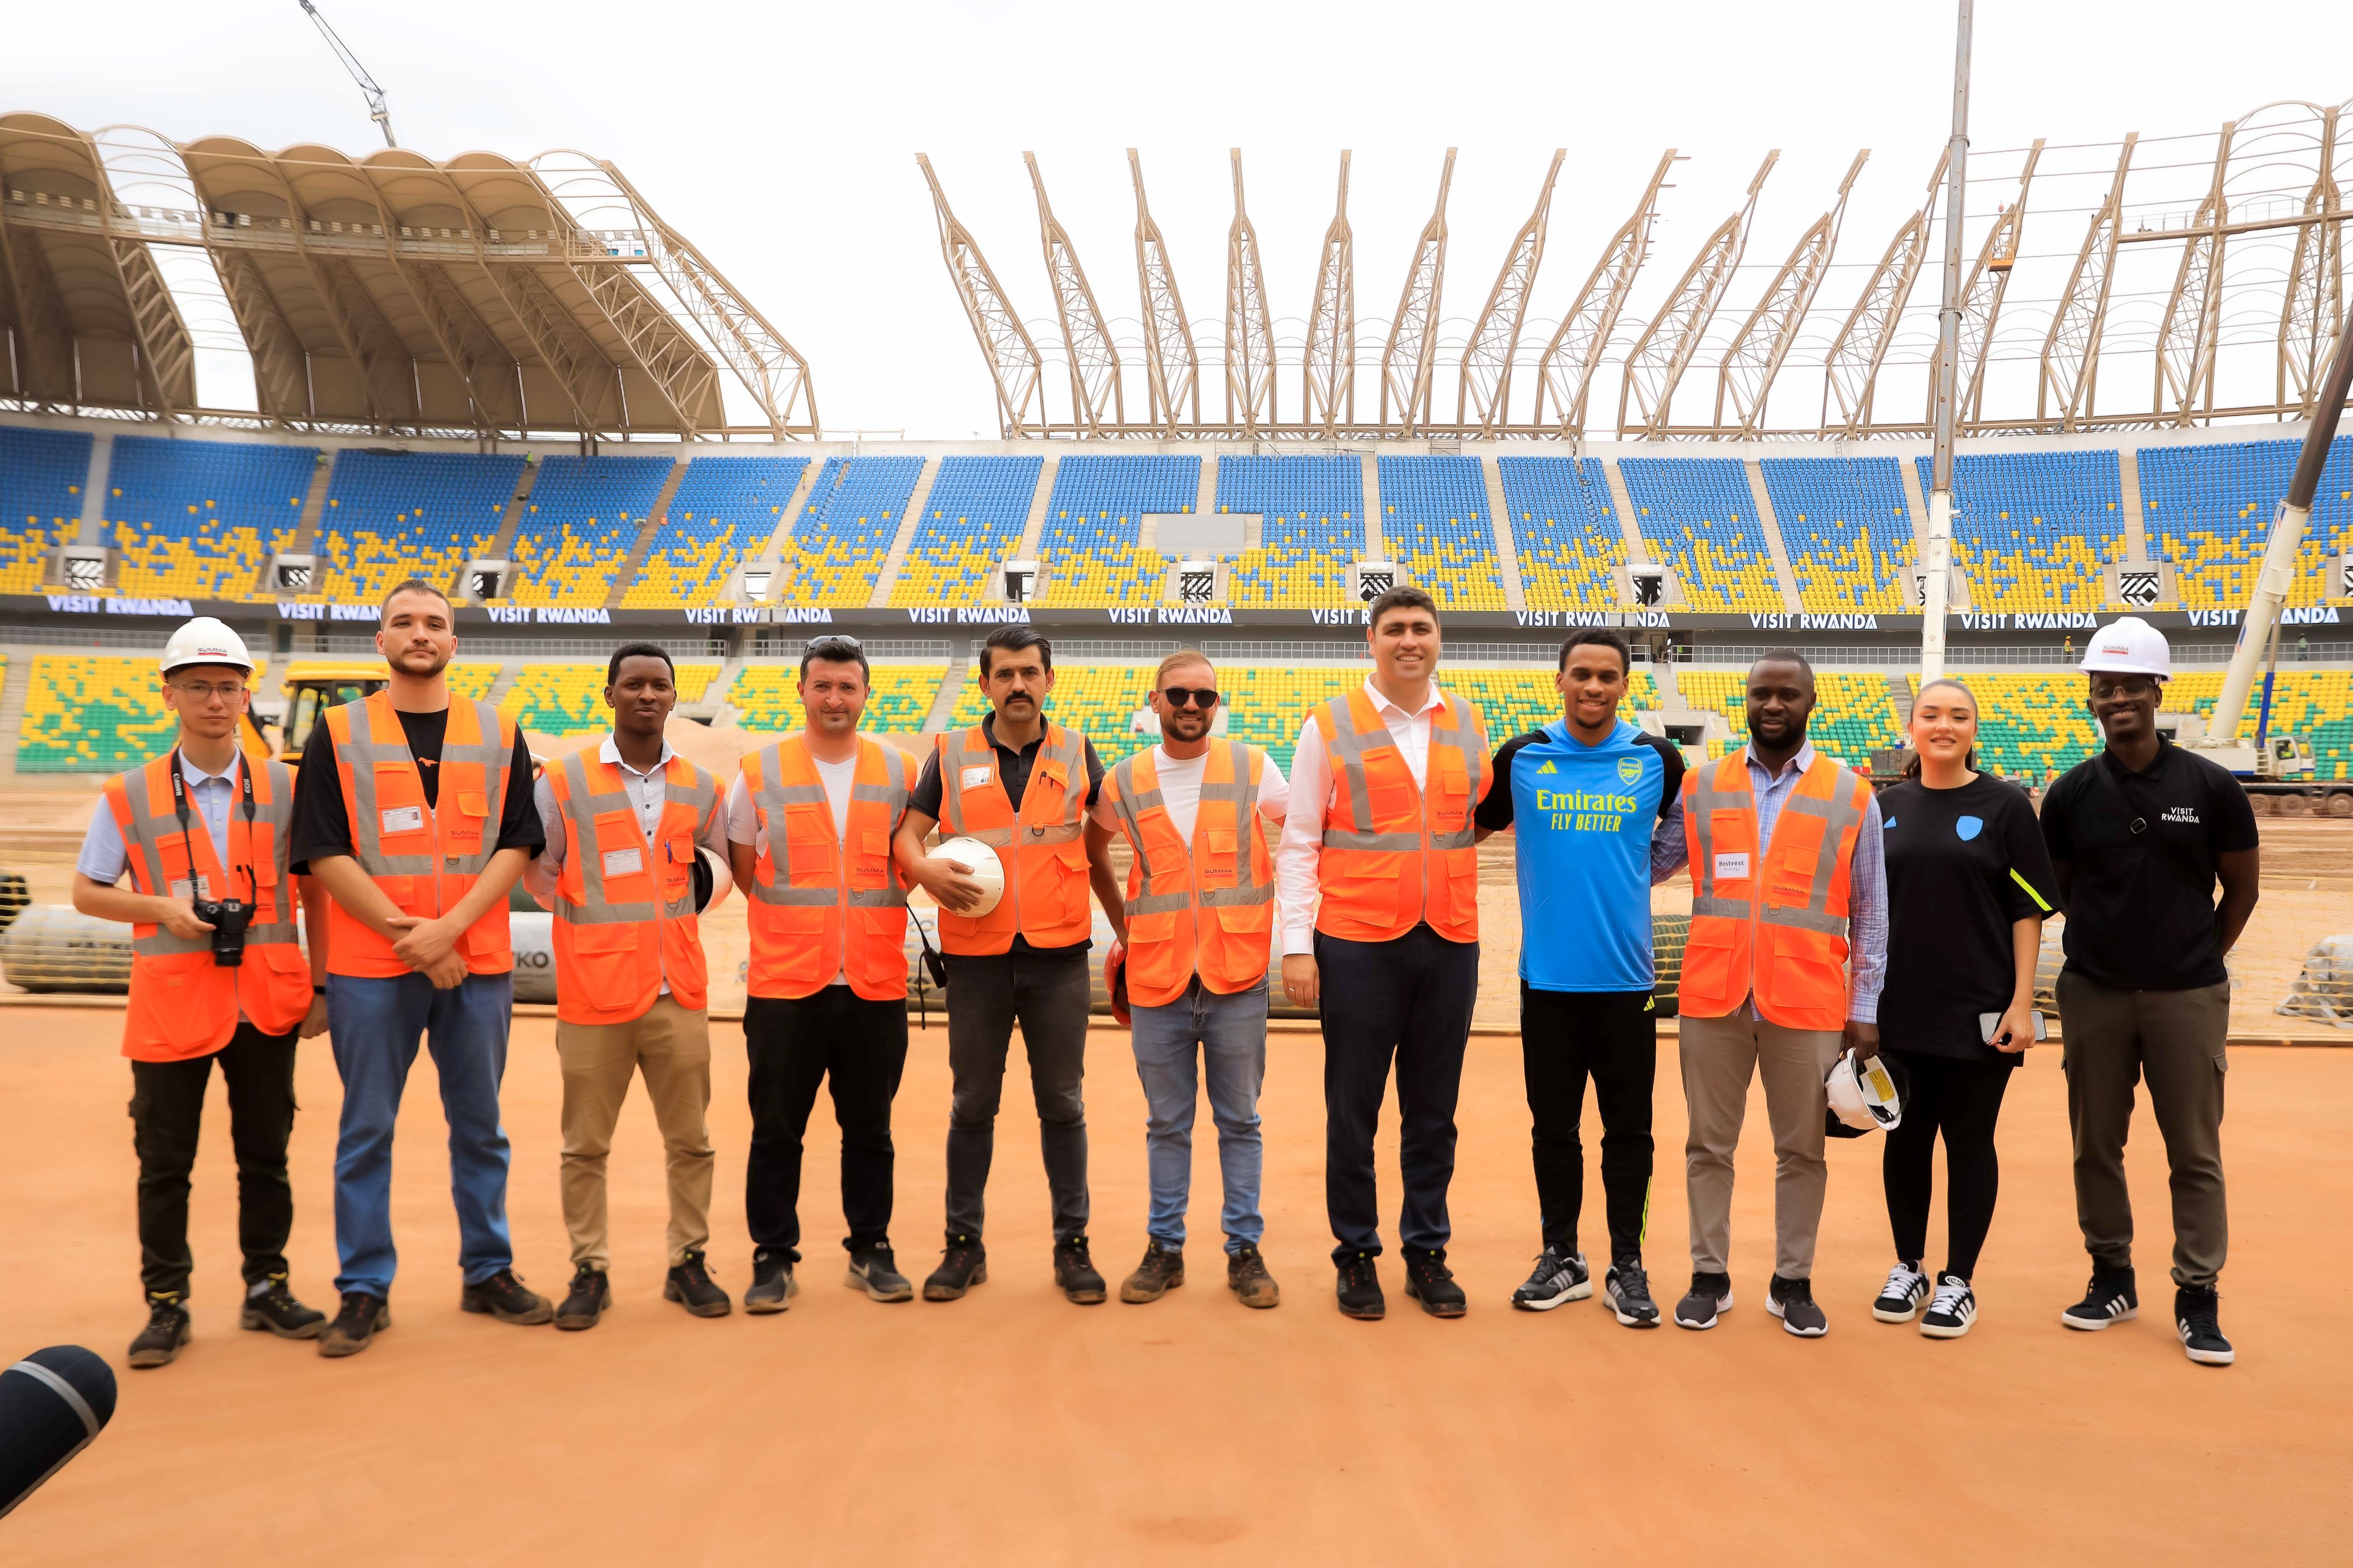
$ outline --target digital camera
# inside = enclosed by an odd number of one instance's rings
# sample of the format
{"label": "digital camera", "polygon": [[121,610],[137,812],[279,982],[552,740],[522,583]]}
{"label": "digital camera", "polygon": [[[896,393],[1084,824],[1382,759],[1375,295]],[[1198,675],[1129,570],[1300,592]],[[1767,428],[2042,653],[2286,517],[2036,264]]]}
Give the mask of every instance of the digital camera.
{"label": "digital camera", "polygon": [[211,924],[210,943],[215,963],[220,966],[241,966],[248,929],[254,911],[252,904],[234,899],[221,901],[195,900],[192,906],[196,918]]}

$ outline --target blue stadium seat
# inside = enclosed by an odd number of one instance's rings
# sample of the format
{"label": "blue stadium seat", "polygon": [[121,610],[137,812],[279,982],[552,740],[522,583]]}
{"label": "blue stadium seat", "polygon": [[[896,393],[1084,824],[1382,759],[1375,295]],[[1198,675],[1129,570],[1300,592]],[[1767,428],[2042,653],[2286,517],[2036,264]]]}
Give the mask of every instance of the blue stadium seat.
{"label": "blue stadium seat", "polygon": [[783,521],[783,512],[809,463],[807,458],[691,458],[638,574],[623,595],[624,607],[667,607],[707,604],[718,593],[739,559],[760,550]]}
{"label": "blue stadium seat", "polygon": [[[2244,607],[2251,595],[2270,523],[2288,487],[2302,443],[2279,440],[2189,446],[2147,446],[2137,449],[2138,470],[2148,547],[2174,565],[2177,600],[2186,609]],[[2339,584],[2328,580],[2331,558],[2353,545],[2353,434],[2334,441],[2316,491],[2314,509],[2291,588],[2290,604],[2303,606],[2344,599]]]}
{"label": "blue stadium seat", "polygon": [[1913,531],[1897,459],[1891,458],[1764,458],[1759,464],[1804,609],[1811,613],[1898,612],[1910,606],[1909,570],[1914,557]]}
{"label": "blue stadium seat", "polygon": [[1383,510],[1382,527],[1385,552],[1397,564],[1400,581],[1424,587],[1442,609],[1501,611],[1506,608],[1483,479],[1477,459],[1461,457],[1379,457],[1377,472]]}
{"label": "blue stadium seat", "polygon": [[82,511],[82,492],[90,467],[92,437],[85,433],[0,426],[0,594],[31,594],[41,590],[47,554],[54,546],[72,541]]}
{"label": "blue stadium seat", "polygon": [[1217,468],[1216,506],[1220,512],[1256,513],[1261,517],[1261,542],[1235,561],[1228,574],[1228,603],[1247,607],[1337,608],[1352,604],[1351,566],[1366,553],[1361,458],[1352,454],[1325,457],[1222,456]]}
{"label": "blue stadium seat", "polygon": [[1676,567],[1686,608],[1710,612],[1777,611],[1785,608],[1743,462],[1723,458],[1623,458],[1619,465],[1649,552]]}
{"label": "blue stadium seat", "polygon": [[1042,465],[1041,458],[944,457],[890,597],[892,605],[970,605],[978,601],[990,574],[1016,551],[1031,509]]}
{"label": "blue stadium seat", "polygon": [[1532,609],[1615,609],[1624,603],[1615,573],[1624,564],[1625,549],[1601,461],[1588,458],[1503,457],[1497,459],[1526,606]]}
{"label": "blue stadium seat", "polygon": [[1193,456],[1127,456],[1120,457],[1064,457],[1059,464],[1039,550],[1045,578],[1042,603],[1060,606],[1116,606],[1150,605],[1160,602],[1169,560],[1163,552],[1143,549],[1139,541],[1143,515],[1189,512],[1194,509],[1200,483],[1200,458]]}
{"label": "blue stadium seat", "polygon": [[120,558],[119,591],[125,595],[246,600],[267,596],[255,591],[264,559],[293,542],[319,457],[313,447],[246,442],[197,440],[118,435],[114,440],[104,510]]}
{"label": "blue stadium seat", "polygon": [[488,554],[525,467],[522,457],[442,452],[375,452],[345,447],[336,455],[314,549],[322,568],[307,598],[353,602],[376,601],[396,583],[414,576],[448,589],[468,561]]}
{"label": "blue stadium seat", "polygon": [[[2126,554],[2120,472],[2115,449],[2071,449],[1959,456],[1954,460],[1955,552],[1968,577],[1974,609],[1995,612],[2099,611],[2105,604],[2101,571]],[[1930,458],[1921,456],[1916,461],[1924,495],[1930,487]]]}
{"label": "blue stadium seat", "polygon": [[522,604],[601,606],[608,596],[615,575],[635,546],[675,462],[669,457],[600,456],[544,458],[509,552],[516,569],[512,598]]}

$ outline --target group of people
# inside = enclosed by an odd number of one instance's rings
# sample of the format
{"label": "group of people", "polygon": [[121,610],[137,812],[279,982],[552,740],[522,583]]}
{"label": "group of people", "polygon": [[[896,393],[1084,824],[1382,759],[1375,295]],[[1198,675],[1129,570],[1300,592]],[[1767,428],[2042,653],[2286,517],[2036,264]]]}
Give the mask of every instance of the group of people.
{"label": "group of people", "polygon": [[[997,628],[976,658],[987,716],[913,754],[860,732],[871,671],[855,638],[819,637],[799,661],[805,728],[749,754],[726,787],[666,743],[675,672],[659,647],[633,642],[609,659],[610,735],[539,771],[511,718],[448,689],[455,616],[440,591],[411,580],[383,602],[384,690],[327,712],[293,769],[240,748],[253,662],[227,626],[192,621],[165,651],[162,698],[181,727],[171,752],[108,783],[77,868],[76,905],[136,928],[127,1024],[147,1310],[130,1364],[164,1365],[189,1341],[188,1182],[210,1066],[227,1079],[239,1184],[245,1325],[352,1355],[391,1324],[390,1163],[400,1094],[420,1043],[433,1052],[448,1131],[465,1311],[585,1331],[611,1305],[605,1170],[620,1105],[642,1076],[667,1151],[669,1299],[702,1317],[734,1309],[711,1271],[708,974],[697,919],[733,890],[747,901],[750,1313],[786,1311],[799,1287],[802,1138],[821,1087],[840,1125],[847,1284],[882,1302],[914,1297],[894,1258],[892,1108],[907,1057],[909,892],[933,901],[952,1075],[943,1252],[920,1293],[953,1301],[987,1280],[985,1194],[1014,1028],[1026,1050],[1051,1205],[1053,1279],[1071,1302],[1108,1299],[1092,1254],[1083,1079],[1095,902],[1115,936],[1107,966],[1147,1104],[1145,1249],[1118,1295],[1142,1304],[1183,1285],[1194,1112],[1205,1076],[1220,1163],[1226,1284],[1247,1309],[1281,1300],[1262,1251],[1261,1096],[1271,985],[1322,1018],[1326,1204],[1341,1312],[1385,1314],[1374,1134],[1392,1076],[1398,1098],[1403,1289],[1430,1315],[1459,1318],[1469,1302],[1447,1261],[1458,1098],[1479,977],[1479,843],[1512,832],[1521,907],[1521,1036],[1543,1250],[1511,1305],[1545,1311],[1594,1294],[1580,1234],[1587,1080],[1599,1114],[1609,1308],[1624,1326],[1711,1329],[1732,1306],[1729,1201],[1750,1081],[1761,1076],[1776,1160],[1776,1245],[1766,1309],[1797,1337],[1828,1331],[1811,1285],[1838,1070],[1894,1087],[1883,1165],[1894,1259],[1872,1316],[1953,1339],[1977,1319],[1972,1278],[1996,1208],[1996,1124],[2010,1073],[2045,1031],[2032,995],[2042,921],[2068,910],[2059,995],[2078,1212],[2093,1274],[2063,1323],[2097,1331],[2138,1311],[2122,1149],[2145,1080],[2171,1165],[2176,1329],[2191,1361],[2228,1363],[2216,1297],[2227,1235],[2220,1152],[2231,949],[2257,898],[2256,825],[2238,783],[2158,731],[2166,643],[2134,618],[2101,630],[2083,663],[2105,748],[2062,779],[2042,804],[1976,768],[1977,703],[1963,681],[1929,680],[1914,701],[1908,776],[1882,792],[1809,743],[1813,671],[1794,649],[1768,652],[1747,673],[1746,744],[1702,766],[1621,716],[1632,655],[1617,631],[1579,629],[1560,650],[1561,719],[1494,747],[1476,704],[1440,684],[1440,616],[1425,592],[1398,586],[1370,607],[1367,679],[1303,721],[1288,779],[1264,750],[1218,733],[1219,671],[1197,650],[1162,661],[1149,699],[1158,741],[1112,767],[1051,716],[1052,647],[1033,626]],[[534,1293],[513,1270],[499,1097],[512,1017],[509,893],[517,882],[552,913],[563,1089],[560,1190],[575,1272],[560,1301]],[[1657,1052],[1651,888],[1689,867],[1694,899],[1677,996],[1692,1268],[1690,1289],[1662,1313],[1645,1267]],[[334,1171],[339,1307],[331,1321],[288,1285],[296,1041],[325,1031],[344,1086]],[[1941,1268],[1926,1268],[1935,1143],[1947,1148],[1947,1246]]]}

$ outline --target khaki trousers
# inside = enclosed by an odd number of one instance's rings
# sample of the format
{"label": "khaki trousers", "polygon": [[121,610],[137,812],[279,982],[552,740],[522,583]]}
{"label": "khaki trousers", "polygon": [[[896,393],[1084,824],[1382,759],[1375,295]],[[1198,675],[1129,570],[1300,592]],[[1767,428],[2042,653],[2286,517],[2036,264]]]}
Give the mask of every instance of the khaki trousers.
{"label": "khaki trousers", "polygon": [[1810,1279],[1826,1183],[1824,1079],[1841,1049],[1841,1031],[1795,1029],[1748,1017],[1696,1018],[1686,1015],[1679,1018],[1679,1055],[1689,1119],[1686,1155],[1692,1265],[1700,1273],[1728,1274],[1729,1210],[1734,1184],[1734,1157],[1744,1121],[1751,1078],[1761,1074],[1776,1152],[1776,1275],[1788,1279]]}
{"label": "khaki trousers", "polygon": [[558,1021],[555,1037],[563,1072],[561,1196],[575,1266],[609,1267],[606,1165],[615,1128],[633,1075],[642,1071],[666,1150],[670,1219],[667,1240],[670,1267],[679,1267],[689,1251],[706,1247],[714,1159],[704,1119],[710,1098],[710,1049],[706,1013],[687,1009],[664,994],[638,1020],[595,1026]]}

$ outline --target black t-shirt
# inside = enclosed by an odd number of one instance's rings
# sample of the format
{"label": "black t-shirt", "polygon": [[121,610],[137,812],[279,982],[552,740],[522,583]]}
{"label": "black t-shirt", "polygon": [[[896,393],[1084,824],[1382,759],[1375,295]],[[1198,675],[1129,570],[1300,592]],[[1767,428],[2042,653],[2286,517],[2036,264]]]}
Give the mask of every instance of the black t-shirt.
{"label": "black t-shirt", "polygon": [[[352,855],[351,827],[342,790],[332,733],[323,722],[312,728],[297,776],[290,850],[290,871],[306,875],[311,858]],[[544,832],[533,803],[533,765],[525,736],[518,728],[494,848],[523,848],[534,857],[545,843]],[[428,807],[438,809],[439,761],[447,726],[447,710],[431,712],[398,712],[405,737],[417,764],[422,792]]]}
{"label": "black t-shirt", "polygon": [[2130,773],[2104,750],[2068,772],[2049,789],[2041,822],[2052,858],[2071,868],[2063,943],[2069,968],[2099,984],[2117,989],[2178,991],[2222,984],[2228,979],[2215,912],[2217,857],[2258,847],[2259,827],[2242,785],[2226,769],[2161,739],[2158,755],[2147,770]]}
{"label": "black t-shirt", "polygon": [[2053,913],[2059,902],[2051,861],[2028,795],[2011,784],[1983,774],[1958,789],[1932,789],[1908,779],[1879,793],[1889,906],[1887,961],[1878,1015],[1883,1041],[1894,1048],[1999,1065],[2018,1066],[2023,1053],[2004,1053],[1984,1044],[1978,1016],[2007,1010],[2015,989],[2012,922]]}
{"label": "black t-shirt", "polygon": [[[1492,762],[1492,785],[1472,814],[1475,826],[1497,833],[1511,827],[1515,817],[1511,777],[1514,759],[1521,749],[1546,739],[1541,731],[1530,731],[1511,738],[1495,753]],[[1634,735],[1635,743],[1649,746],[1660,754],[1663,772],[1657,816],[1664,822],[1679,800],[1681,782],[1686,766],[1680,748],[1669,741],[1644,731]]]}
{"label": "black t-shirt", "polygon": [[[981,726],[997,755],[999,780],[1015,812],[1018,813],[1034,764],[1042,748],[1044,734],[1017,751],[996,741],[993,713],[983,717]],[[908,809],[937,820],[941,816],[944,790],[941,778],[938,749],[934,747],[909,797]],[[1082,739],[1087,780],[1081,804],[1082,814],[1091,810],[1100,791],[1105,770],[1090,740]],[[1014,935],[1010,951],[1043,955],[1082,954],[1091,950],[1091,938],[1064,947],[1036,948],[1018,931]]]}

